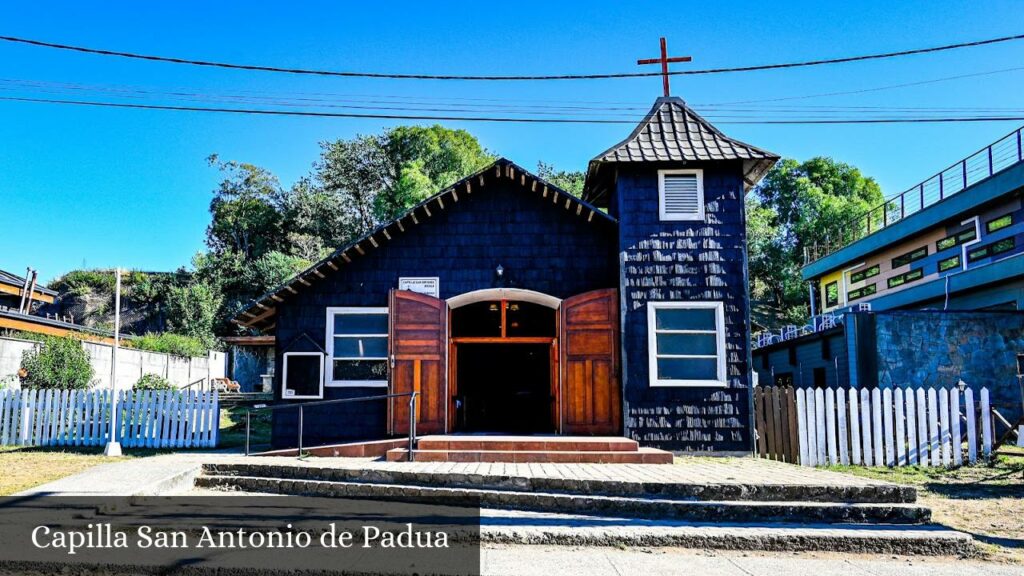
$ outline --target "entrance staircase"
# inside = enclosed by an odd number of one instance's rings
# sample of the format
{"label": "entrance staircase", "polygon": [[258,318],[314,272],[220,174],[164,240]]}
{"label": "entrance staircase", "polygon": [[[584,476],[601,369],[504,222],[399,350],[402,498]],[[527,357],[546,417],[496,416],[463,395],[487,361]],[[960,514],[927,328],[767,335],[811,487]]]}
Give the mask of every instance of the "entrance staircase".
{"label": "entrance staircase", "polygon": [[[824,474],[786,482],[770,478],[720,480],[687,476],[675,467],[620,466],[614,467],[496,464],[375,463],[371,465],[316,463],[260,463],[227,462],[205,465],[195,484],[201,489],[388,501],[481,509],[481,538],[486,542],[517,544],[632,546],[636,545],[745,550],[857,552],[881,554],[969,555],[976,552],[971,536],[931,524],[931,510],[917,503],[915,489],[881,482],[843,481],[844,476]],[[714,469],[715,463],[694,462],[701,469]],[[435,444],[432,451],[451,452]]]}
{"label": "entrance staircase", "polygon": [[629,464],[672,464],[673,456],[670,452],[640,446],[636,441],[621,437],[470,435],[429,435],[418,438],[411,458],[407,447],[397,447],[387,451],[386,456],[387,461],[507,463],[604,463]]}

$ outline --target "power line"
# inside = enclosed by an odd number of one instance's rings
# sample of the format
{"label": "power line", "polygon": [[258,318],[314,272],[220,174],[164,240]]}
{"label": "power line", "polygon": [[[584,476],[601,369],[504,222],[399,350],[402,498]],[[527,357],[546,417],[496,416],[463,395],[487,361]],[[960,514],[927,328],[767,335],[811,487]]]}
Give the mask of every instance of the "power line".
{"label": "power line", "polygon": [[[660,76],[662,72],[644,72],[544,75],[444,75],[338,71],[242,64],[135,53],[56,43],[11,36],[0,36],[1,41],[76,52],[160,62],[242,70],[308,75],[389,79],[486,81],[586,80],[621,78],[634,78]],[[1008,36],[923,48],[856,56],[762,65],[694,70],[670,71],[669,75],[694,75],[744,72],[793,68],[864,61],[938,52],[1015,41],[1024,39],[1024,34]]]}
{"label": "power line", "polygon": [[[585,106],[528,106],[500,103],[459,103],[380,100],[310,98],[287,93],[266,93],[260,96],[252,96],[235,92],[213,93],[181,88],[157,89],[136,86],[68,83],[33,80],[0,78],[0,91],[23,93],[15,95],[38,98],[40,94],[65,96],[74,95],[97,94],[135,100],[148,98],[177,101],[238,105],[242,107],[257,105],[298,108],[320,108],[383,111],[491,114],[510,114],[532,116],[561,116],[578,114],[584,111],[590,116],[615,117],[639,120],[643,115],[636,113],[618,113],[614,111],[646,111],[647,107],[598,108]],[[854,113],[873,113],[877,114],[912,113],[917,115],[982,114],[1024,114],[1024,107],[969,106],[949,106],[943,107],[879,105],[875,106],[804,105],[779,104],[749,105],[705,104],[696,107],[714,118],[731,118],[744,117],[724,113],[737,113],[741,115],[778,115],[800,114],[818,117]]]}
{"label": "power line", "polygon": [[[517,123],[624,124],[636,124],[634,120],[571,118],[522,118],[482,116],[375,114],[236,108],[225,108],[89,101],[0,96],[0,101],[7,101],[64,105],[154,110],[189,112],[224,113],[279,116],[415,120]],[[733,120],[718,122],[724,124],[855,124],[924,123],[992,122],[1009,121],[1024,121],[1024,115],[1018,116],[927,117],[827,119],[787,119],[773,120],[769,119]]]}

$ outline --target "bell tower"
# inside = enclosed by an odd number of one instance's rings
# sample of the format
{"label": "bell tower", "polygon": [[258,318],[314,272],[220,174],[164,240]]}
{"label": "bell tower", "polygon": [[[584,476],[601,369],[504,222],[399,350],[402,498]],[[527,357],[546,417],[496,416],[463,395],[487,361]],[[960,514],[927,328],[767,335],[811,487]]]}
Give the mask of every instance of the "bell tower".
{"label": "bell tower", "polygon": [[750,326],[744,196],[776,162],[779,156],[726,136],[677,97],[659,97],[650,111],[626,139],[595,157],[589,164],[584,199],[608,210],[619,221],[620,298],[624,428],[627,435],[642,443],[672,450],[697,453],[748,454],[753,449]]}

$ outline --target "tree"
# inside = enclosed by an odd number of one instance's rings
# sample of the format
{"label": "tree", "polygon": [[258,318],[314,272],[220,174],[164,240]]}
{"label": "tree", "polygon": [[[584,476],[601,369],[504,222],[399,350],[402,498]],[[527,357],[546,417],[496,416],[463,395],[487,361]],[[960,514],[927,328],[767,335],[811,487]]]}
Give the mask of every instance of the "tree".
{"label": "tree", "polygon": [[586,176],[585,172],[579,171],[557,171],[554,166],[541,161],[542,162],[538,162],[537,169],[538,176],[559,187],[573,195],[578,197],[582,196]]}
{"label": "tree", "polygon": [[170,332],[196,338],[209,348],[216,348],[216,332],[222,312],[223,294],[214,287],[200,281],[193,281],[184,285],[171,287],[168,293],[167,307]]}
{"label": "tree", "polygon": [[22,356],[21,369],[22,380],[24,387],[32,389],[88,389],[94,376],[94,370],[91,365],[89,357],[79,340],[68,337],[48,337],[43,339],[39,348],[33,348],[25,351]]}
{"label": "tree", "polygon": [[454,130],[435,125],[430,127],[404,126],[394,128],[373,136],[360,135],[352,139],[321,143],[322,152],[310,180],[311,186],[336,197],[335,204],[343,209],[338,214],[349,238],[362,234],[458,180],[486,166],[493,158],[472,135],[463,130]]}
{"label": "tree", "polygon": [[208,158],[209,163],[218,167],[226,176],[221,182],[210,205],[212,219],[207,231],[207,245],[215,251],[234,251],[242,254],[248,259],[258,258],[265,253],[278,248],[283,244],[282,221],[284,194],[276,177],[268,171],[251,164],[235,162],[220,162],[215,154]]}
{"label": "tree", "polygon": [[800,276],[803,260],[804,247],[834,237],[857,216],[884,200],[876,180],[864,176],[856,167],[825,157],[815,157],[801,163],[793,159],[786,159],[777,164],[765,177],[747,201],[747,225],[752,298],[778,311],[785,322],[800,322],[809,314],[808,291]]}
{"label": "tree", "polygon": [[256,295],[262,295],[279,286],[286,280],[305,269],[311,264],[309,260],[275,251],[268,253],[249,265],[246,271],[247,285],[253,290]]}

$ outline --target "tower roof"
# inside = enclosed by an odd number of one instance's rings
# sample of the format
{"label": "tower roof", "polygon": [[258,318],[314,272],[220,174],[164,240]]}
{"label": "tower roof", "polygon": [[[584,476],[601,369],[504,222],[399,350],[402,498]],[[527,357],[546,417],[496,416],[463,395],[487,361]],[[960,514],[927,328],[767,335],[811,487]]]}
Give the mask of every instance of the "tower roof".
{"label": "tower roof", "polygon": [[645,117],[626,139],[606,150],[590,161],[588,172],[586,198],[592,200],[602,195],[603,189],[601,182],[602,165],[617,163],[711,161],[730,160],[742,160],[745,189],[753,187],[779,159],[778,155],[729,137],[687,106],[680,97],[660,97]]}

